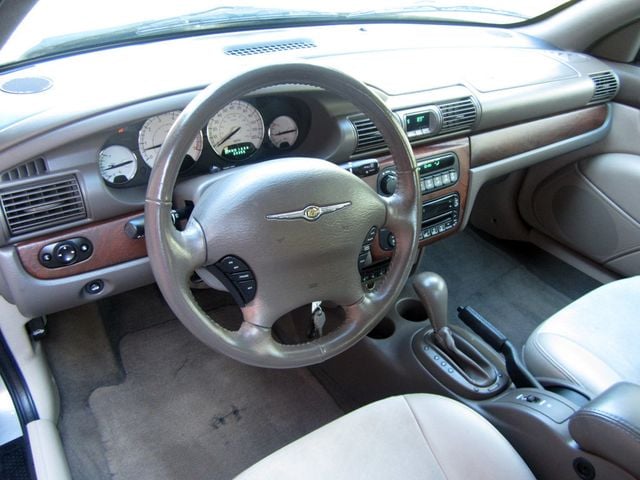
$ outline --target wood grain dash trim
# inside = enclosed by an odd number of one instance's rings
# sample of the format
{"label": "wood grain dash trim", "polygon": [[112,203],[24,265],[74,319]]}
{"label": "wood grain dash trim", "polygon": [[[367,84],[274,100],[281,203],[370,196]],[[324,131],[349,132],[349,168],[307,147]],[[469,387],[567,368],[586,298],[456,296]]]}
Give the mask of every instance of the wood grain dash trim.
{"label": "wood grain dash trim", "polygon": [[[469,164],[470,160],[469,145],[469,141],[466,137],[461,139],[453,140],[437,144],[414,147],[413,151],[417,161],[429,157],[449,152],[453,152],[457,155],[459,162],[459,178],[456,184],[440,190],[422,196],[422,203],[454,193],[458,193],[460,200],[460,214],[459,216],[460,222],[464,215],[464,209],[466,205],[469,180]],[[372,255],[375,262],[392,256],[392,252],[383,251],[379,246],[377,237],[372,246]],[[453,234],[459,230],[459,226],[433,238],[429,238],[420,242],[420,246],[426,245],[447,237]],[[378,158],[381,173],[384,169],[394,165],[393,157],[389,155]],[[365,178],[372,188],[377,189],[377,177],[374,176]]]}
{"label": "wood grain dash trim", "polygon": [[[51,279],[62,278],[103,268],[147,256],[145,239],[130,239],[124,232],[124,226],[129,220],[142,214],[142,211],[115,218],[67,230],[53,235],[40,237],[16,244],[17,252],[24,268],[30,275],[40,279]],[[85,237],[93,244],[93,253],[87,260],[71,265],[52,269],[43,267],[39,261],[39,252],[45,245],[76,237]]]}
{"label": "wood grain dash trim", "polygon": [[471,167],[476,167],[536,149],[592,131],[602,126],[606,121],[608,109],[606,105],[600,105],[546,118],[471,136]]}

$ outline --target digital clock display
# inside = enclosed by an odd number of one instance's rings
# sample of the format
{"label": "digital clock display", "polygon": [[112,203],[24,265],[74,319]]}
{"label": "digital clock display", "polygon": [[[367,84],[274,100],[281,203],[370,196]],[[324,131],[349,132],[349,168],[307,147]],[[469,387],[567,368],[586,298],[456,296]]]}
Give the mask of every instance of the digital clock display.
{"label": "digital clock display", "polygon": [[418,131],[418,130],[429,129],[429,124],[430,116],[428,112],[422,112],[420,113],[411,114],[405,116],[405,128],[407,132]]}

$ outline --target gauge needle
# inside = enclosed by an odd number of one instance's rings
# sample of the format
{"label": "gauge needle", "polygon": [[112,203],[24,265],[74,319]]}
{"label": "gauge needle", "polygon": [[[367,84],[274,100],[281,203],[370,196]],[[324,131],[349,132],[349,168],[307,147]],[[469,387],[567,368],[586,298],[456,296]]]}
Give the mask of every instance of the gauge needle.
{"label": "gauge needle", "polygon": [[129,160],[129,161],[122,162],[117,164],[111,165],[103,170],[106,170],[104,171],[114,169],[128,164],[133,163],[133,160]]}
{"label": "gauge needle", "polygon": [[297,132],[297,129],[291,129],[284,131],[271,134],[274,136],[284,135],[285,134]]}
{"label": "gauge needle", "polygon": [[242,128],[239,126],[234,129],[226,136],[220,141],[216,144],[216,147],[219,147],[236,134],[236,133]]}

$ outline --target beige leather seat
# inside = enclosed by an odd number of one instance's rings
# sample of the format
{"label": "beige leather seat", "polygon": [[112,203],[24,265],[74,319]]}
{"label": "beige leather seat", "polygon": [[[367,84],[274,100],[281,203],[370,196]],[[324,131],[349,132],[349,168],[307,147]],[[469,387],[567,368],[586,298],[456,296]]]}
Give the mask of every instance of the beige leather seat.
{"label": "beige leather seat", "polygon": [[534,479],[528,467],[507,441],[488,421],[466,406],[448,398],[426,394],[413,394],[388,398],[350,413],[296,441],[271,455],[241,474],[238,479],[351,479],[433,479],[437,480],[478,479]]}
{"label": "beige leather seat", "polygon": [[527,366],[536,377],[571,384],[593,398],[616,382],[624,381],[640,384],[640,350],[638,346],[640,335],[640,275],[607,284],[591,292],[572,303],[541,324],[530,336],[525,346],[524,355]]}

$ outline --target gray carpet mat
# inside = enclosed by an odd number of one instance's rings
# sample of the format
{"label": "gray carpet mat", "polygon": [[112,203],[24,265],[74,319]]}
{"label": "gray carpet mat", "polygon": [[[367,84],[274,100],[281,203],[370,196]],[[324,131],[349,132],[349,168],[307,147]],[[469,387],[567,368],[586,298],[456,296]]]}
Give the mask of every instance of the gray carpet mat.
{"label": "gray carpet mat", "polygon": [[470,228],[456,235],[427,247],[419,271],[433,271],[440,274],[447,282],[449,294],[449,320],[455,324],[462,324],[457,318],[456,307],[461,306],[471,306],[502,331],[519,349],[523,346],[531,332],[544,320],[578,297],[599,285],[596,281],[532,246],[510,242],[491,242]]}
{"label": "gray carpet mat", "polygon": [[122,384],[97,388],[90,396],[89,402],[105,446],[109,469],[114,479],[155,479],[221,479],[230,478],[268,454],[310,431],[336,418],[342,414],[333,400],[306,369],[284,370],[268,370],[246,366],[212,351],[197,340],[175,320],[159,326],[129,334],[121,340],[120,352],[127,379]]}

